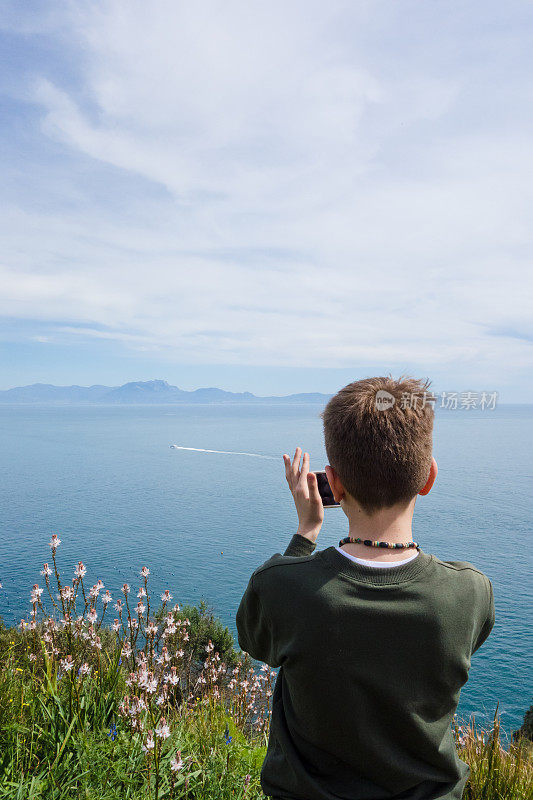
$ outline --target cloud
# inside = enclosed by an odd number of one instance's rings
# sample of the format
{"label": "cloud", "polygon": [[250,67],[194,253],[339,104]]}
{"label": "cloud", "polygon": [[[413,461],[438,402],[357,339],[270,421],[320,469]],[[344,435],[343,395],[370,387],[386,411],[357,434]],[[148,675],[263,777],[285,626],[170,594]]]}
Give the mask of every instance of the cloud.
{"label": "cloud", "polygon": [[[486,27],[474,42],[470,33],[477,9],[457,21],[439,4],[417,17],[410,31],[393,2],[194,3],[105,1],[64,5],[55,29],[46,29],[50,46],[68,42],[63,81],[35,62],[28,71],[26,101],[35,113],[35,136],[59,149],[57,180],[66,202],[46,207],[4,196],[5,246],[0,315],[55,322],[55,336],[94,338],[188,362],[334,366],[412,363],[446,365],[480,364],[488,377],[523,368],[530,358],[530,338],[492,335],[491,330],[524,330],[530,313],[528,294],[531,247],[531,187],[524,177],[533,166],[529,139],[524,129],[519,74],[521,29],[507,30],[490,66],[478,66],[484,45],[498,41],[496,5],[485,5]],[[505,72],[513,76],[516,92],[509,93]]]}

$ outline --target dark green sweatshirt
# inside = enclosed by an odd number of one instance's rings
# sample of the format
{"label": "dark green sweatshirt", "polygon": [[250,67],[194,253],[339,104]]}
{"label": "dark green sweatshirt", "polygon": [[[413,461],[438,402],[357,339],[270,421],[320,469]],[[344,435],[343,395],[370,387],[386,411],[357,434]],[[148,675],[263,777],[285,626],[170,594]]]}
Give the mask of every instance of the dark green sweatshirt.
{"label": "dark green sweatshirt", "polygon": [[332,546],[313,554],[316,545],[296,533],[284,554],[276,553],[253,572],[238,609],[236,619],[239,646],[253,657],[279,669],[273,693],[269,743],[260,775],[264,794],[285,800],[461,800],[470,767],[457,756],[452,725],[461,690],[468,678],[472,653],[486,640],[496,620],[491,580],[467,561],[444,561],[419,549],[417,557],[402,566],[369,567],[350,560]]}

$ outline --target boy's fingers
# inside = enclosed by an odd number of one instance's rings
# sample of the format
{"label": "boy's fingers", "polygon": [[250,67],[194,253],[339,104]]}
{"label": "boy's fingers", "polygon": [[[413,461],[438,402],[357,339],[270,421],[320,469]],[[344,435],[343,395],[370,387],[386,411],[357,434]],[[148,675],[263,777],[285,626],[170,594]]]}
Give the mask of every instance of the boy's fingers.
{"label": "boy's fingers", "polygon": [[292,466],[292,474],[294,478],[297,478],[299,473],[299,465],[301,452],[301,448],[297,447],[296,449]]}
{"label": "boy's fingers", "polygon": [[315,473],[309,471],[307,478],[308,485],[309,489],[309,496],[311,501],[313,502],[322,504],[322,499],[320,493],[318,489],[318,484]]}
{"label": "boy's fingers", "polygon": [[305,485],[307,479],[307,475],[309,471],[309,453],[305,452],[303,456],[303,460],[300,478],[302,485]]}

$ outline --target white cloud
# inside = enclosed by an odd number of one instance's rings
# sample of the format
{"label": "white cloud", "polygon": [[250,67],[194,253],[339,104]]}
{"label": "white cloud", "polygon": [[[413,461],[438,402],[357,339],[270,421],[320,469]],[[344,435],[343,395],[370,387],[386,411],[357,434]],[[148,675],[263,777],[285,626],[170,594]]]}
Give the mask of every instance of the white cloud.
{"label": "white cloud", "polygon": [[[65,148],[65,158],[91,159],[112,187],[122,174],[138,179],[120,207],[107,205],[105,184],[99,197],[87,192],[83,207],[40,210],[8,206],[0,314],[57,322],[57,335],[115,339],[127,347],[155,349],[184,361],[328,366],[413,362],[453,366],[477,362],[489,377],[514,367],[520,372],[530,357],[530,342],[504,334],[509,329],[530,330],[529,267],[531,256],[531,185],[525,178],[533,159],[523,127],[520,94],[509,98],[504,81],[494,85],[490,68],[480,73],[474,50],[459,52],[472,39],[468,20],[449,29],[448,10],[437,4],[432,19],[417,22],[416,37],[430,37],[423,48],[407,37],[394,2],[189,3],[116,1],[66,5],[60,31],[80,48],[77,81],[54,81],[43,70],[31,80],[31,100],[40,110],[43,135]],[[505,120],[491,113],[500,102],[508,109]],[[503,71],[513,50],[506,47],[500,56]],[[486,37],[495,37],[489,17]],[[470,114],[472,95],[479,109]],[[143,192],[150,196],[143,213]]]}

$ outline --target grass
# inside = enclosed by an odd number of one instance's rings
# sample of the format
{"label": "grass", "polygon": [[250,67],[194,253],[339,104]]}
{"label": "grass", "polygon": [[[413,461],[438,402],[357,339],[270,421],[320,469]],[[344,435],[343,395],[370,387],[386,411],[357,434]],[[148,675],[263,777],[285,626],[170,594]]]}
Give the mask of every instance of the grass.
{"label": "grass", "polygon": [[[149,571],[143,568],[135,601],[130,586],[122,586],[122,598],[114,602],[100,584],[84,586],[85,566],[79,562],[73,581],[63,582],[56,561],[59,539],[51,539],[53,566],[43,565],[45,587],[33,586],[31,614],[17,629],[0,624],[0,800],[160,800],[164,798],[195,800],[263,800],[260,772],[268,740],[274,673],[266,664],[259,668],[246,653],[234,650],[232,635],[202,602],[199,607],[170,605],[171,595],[166,591],[155,609],[148,587]],[[477,729],[474,720],[453,727],[459,755],[472,769],[463,800],[533,800],[533,743],[521,735],[505,749],[501,740],[497,708],[491,730]],[[107,624],[111,605],[117,614],[110,628]]]}

